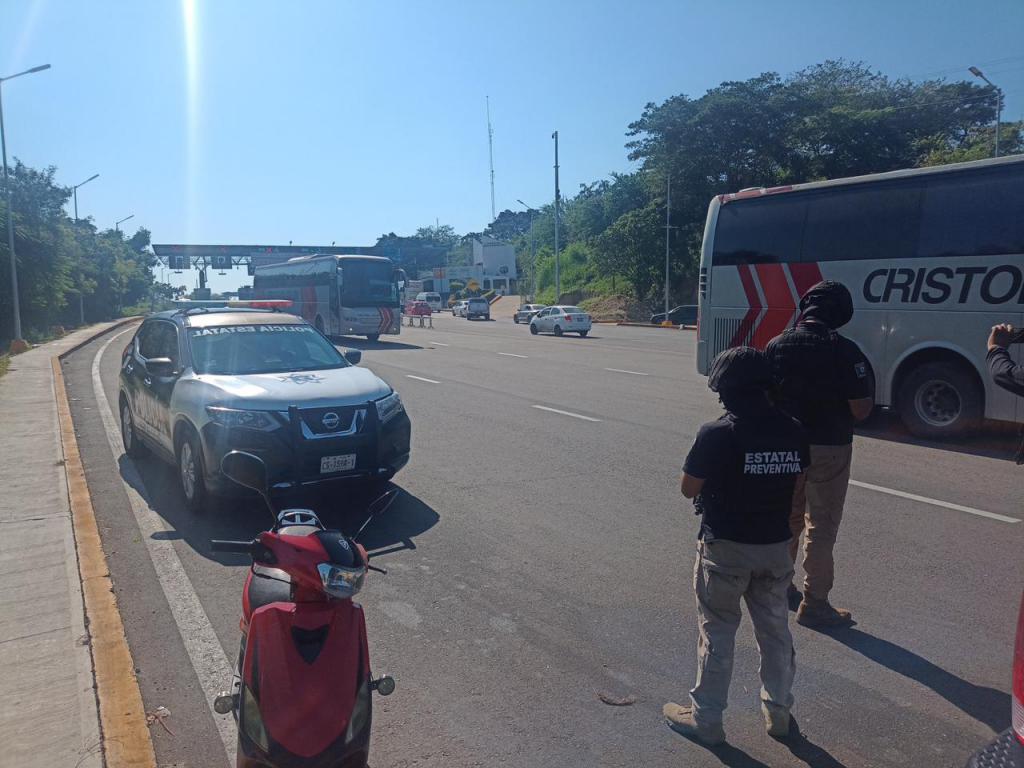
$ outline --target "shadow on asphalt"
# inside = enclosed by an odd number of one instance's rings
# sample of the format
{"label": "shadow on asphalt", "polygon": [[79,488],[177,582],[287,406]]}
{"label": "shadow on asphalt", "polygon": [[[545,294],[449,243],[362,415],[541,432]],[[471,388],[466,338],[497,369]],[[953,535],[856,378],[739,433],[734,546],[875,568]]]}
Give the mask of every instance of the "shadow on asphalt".
{"label": "shadow on asphalt", "polygon": [[871,660],[930,689],[969,716],[989,727],[995,733],[1000,733],[1010,725],[1011,697],[1002,691],[988,687],[977,685],[947,671],[924,658],[896,644],[854,628],[822,633]]}
{"label": "shadow on asphalt", "polygon": [[866,423],[857,426],[856,433],[862,437],[877,439],[935,449],[1009,461],[1013,461],[1019,442],[1017,425],[1000,422],[987,422],[982,428],[979,434],[956,442],[948,441],[932,441],[914,436],[905,427],[895,412],[876,410]]}
{"label": "shadow on asphalt", "polygon": [[339,347],[363,350],[386,351],[419,350],[425,348],[418,345],[397,341],[385,341],[387,340],[370,341],[364,338],[348,337],[331,337],[332,343]]}
{"label": "shadow on asphalt", "polygon": [[[173,530],[157,535],[163,539],[182,539],[202,556],[228,566],[248,565],[248,558],[242,555],[210,552],[210,539],[247,540],[268,529],[274,520],[260,498],[254,495],[213,500],[207,511],[197,514],[189,512],[183,504],[174,468],[151,456],[133,463],[144,487],[134,482],[135,473],[126,471],[127,457],[120,456],[119,468],[122,478],[139,493]],[[366,526],[358,540],[376,557],[403,550],[416,548],[414,538],[438,524],[439,516],[429,505],[390,482],[386,488],[397,488],[400,492],[393,504]],[[376,491],[354,485],[337,484],[332,488],[305,489],[275,498],[276,508],[301,507],[313,509],[326,527],[339,529],[353,536],[367,520],[367,507],[386,489],[379,486]]]}
{"label": "shadow on asphalt", "polygon": [[[805,735],[801,734],[795,716],[792,720],[790,735],[783,739],[775,739],[781,744],[785,746],[795,758],[810,768],[847,768],[823,748],[807,739]],[[728,768],[772,768],[769,765],[755,758],[741,749],[728,743],[713,747],[707,746],[696,740],[687,738],[692,743],[704,748]]]}

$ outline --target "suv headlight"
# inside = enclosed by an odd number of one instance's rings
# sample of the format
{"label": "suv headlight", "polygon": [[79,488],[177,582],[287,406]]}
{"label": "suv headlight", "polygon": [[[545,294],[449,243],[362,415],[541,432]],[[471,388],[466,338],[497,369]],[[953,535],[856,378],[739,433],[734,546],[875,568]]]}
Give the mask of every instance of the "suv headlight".
{"label": "suv headlight", "polygon": [[405,410],[401,398],[397,392],[393,391],[389,395],[375,402],[378,418],[381,424],[385,424]]}
{"label": "suv headlight", "polygon": [[271,413],[262,411],[234,409],[217,406],[207,406],[206,410],[211,420],[221,426],[229,428],[243,428],[267,431],[277,429],[280,425]]}

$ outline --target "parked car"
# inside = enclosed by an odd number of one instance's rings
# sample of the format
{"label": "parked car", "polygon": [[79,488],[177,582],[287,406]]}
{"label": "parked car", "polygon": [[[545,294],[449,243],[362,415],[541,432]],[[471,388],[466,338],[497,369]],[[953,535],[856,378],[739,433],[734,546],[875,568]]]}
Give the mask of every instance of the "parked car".
{"label": "parked car", "polygon": [[[132,458],[151,453],[175,466],[186,506],[195,512],[203,508],[210,493],[229,494],[241,488],[221,474],[220,461],[225,454],[235,449],[255,453],[266,463],[271,486],[283,487],[339,480],[370,482],[388,480],[409,460],[411,426],[398,393],[368,369],[356,366],[362,354],[356,349],[342,354],[322,333],[299,317],[272,310],[189,307],[151,315],[146,318],[123,353],[119,378],[119,410],[124,450]],[[264,307],[271,302],[251,302]]]}
{"label": "parked car", "polygon": [[551,306],[542,310],[535,315],[530,322],[530,332],[535,335],[541,332],[552,332],[557,336],[561,336],[567,332],[576,332],[582,337],[586,337],[592,326],[591,316],[576,306]]}
{"label": "parked car", "polygon": [[405,310],[405,314],[412,316],[427,316],[431,315],[433,310],[427,302],[415,300],[407,303]]}
{"label": "parked car", "polygon": [[513,319],[515,324],[524,323],[529,323],[538,312],[545,308],[546,305],[538,304],[522,304],[514,315]]}
{"label": "parked car", "polygon": [[467,300],[458,300],[452,307],[452,313],[453,317],[465,317],[465,313],[466,309],[468,303]]}
{"label": "parked car", "polygon": [[415,301],[425,301],[431,307],[432,311],[440,312],[443,307],[440,294],[433,292],[419,292],[416,297]]}
{"label": "parked car", "polygon": [[[674,325],[696,325],[697,321],[698,309],[698,305],[680,305],[670,310],[668,317],[669,321]],[[663,323],[666,317],[665,313],[661,312],[652,315],[650,319],[650,324],[659,324]]]}
{"label": "parked car", "polygon": [[1017,624],[1012,676],[1011,727],[1003,732],[987,745],[972,755],[967,764],[967,768],[1024,768],[1024,595],[1022,595]]}
{"label": "parked car", "polygon": [[490,303],[486,298],[478,297],[476,298],[471,298],[467,301],[464,315],[468,320],[479,319],[490,320]]}

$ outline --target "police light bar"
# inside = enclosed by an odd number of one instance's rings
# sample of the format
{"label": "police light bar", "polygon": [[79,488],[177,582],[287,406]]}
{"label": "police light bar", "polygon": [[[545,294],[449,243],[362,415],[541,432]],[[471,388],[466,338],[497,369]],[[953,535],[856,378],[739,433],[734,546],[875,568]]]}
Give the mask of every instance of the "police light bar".
{"label": "police light bar", "polygon": [[293,304],[292,300],[280,299],[282,300],[231,300],[227,302],[227,306],[231,308],[273,309],[283,309],[290,308]]}

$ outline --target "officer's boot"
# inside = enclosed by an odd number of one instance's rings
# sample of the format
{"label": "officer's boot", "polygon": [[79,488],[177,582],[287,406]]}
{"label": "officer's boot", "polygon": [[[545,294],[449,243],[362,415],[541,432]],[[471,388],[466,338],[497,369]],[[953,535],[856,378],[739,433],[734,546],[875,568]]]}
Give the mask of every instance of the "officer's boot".
{"label": "officer's boot", "polygon": [[801,603],[797,611],[796,620],[801,625],[813,628],[843,628],[851,626],[856,623],[849,611],[835,608],[826,599],[822,600],[814,598],[805,592]]}

